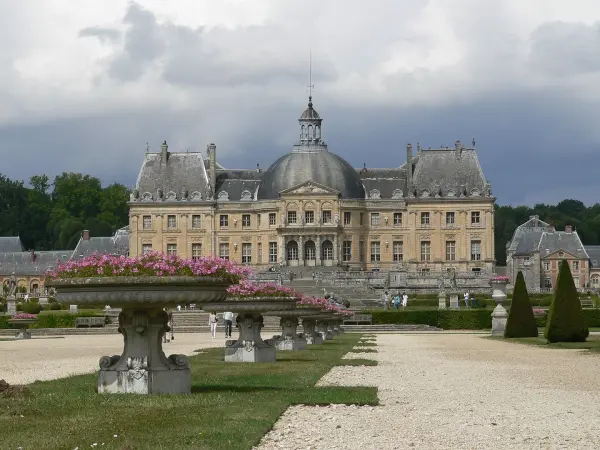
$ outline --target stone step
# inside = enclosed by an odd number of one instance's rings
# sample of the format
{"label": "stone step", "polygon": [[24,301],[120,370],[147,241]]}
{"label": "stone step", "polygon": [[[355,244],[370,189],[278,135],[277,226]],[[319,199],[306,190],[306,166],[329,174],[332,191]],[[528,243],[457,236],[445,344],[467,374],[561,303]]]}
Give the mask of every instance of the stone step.
{"label": "stone step", "polygon": [[385,332],[399,332],[422,331],[443,331],[442,329],[428,325],[410,324],[388,324],[386,325],[342,325],[342,330],[349,332],[363,332],[367,333],[370,332],[374,333]]}

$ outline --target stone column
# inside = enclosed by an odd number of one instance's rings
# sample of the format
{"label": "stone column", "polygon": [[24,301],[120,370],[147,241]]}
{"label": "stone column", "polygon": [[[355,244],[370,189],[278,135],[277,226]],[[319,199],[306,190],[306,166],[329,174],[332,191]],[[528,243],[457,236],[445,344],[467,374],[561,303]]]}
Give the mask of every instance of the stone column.
{"label": "stone column", "polygon": [[315,254],[316,252],[315,261],[315,266],[320,266],[321,264],[321,240],[322,240],[321,236],[316,236],[315,239]]}
{"label": "stone column", "polygon": [[279,238],[280,242],[280,251],[279,260],[283,265],[286,261],[286,240],[284,236],[280,236]]}
{"label": "stone column", "polygon": [[7,302],[6,300],[7,306],[7,314],[12,316],[16,314],[17,313],[16,306],[16,299],[14,295],[11,295],[7,297]]}
{"label": "stone column", "polygon": [[300,266],[304,266],[304,238],[303,236],[299,236],[298,241],[298,265]]}
{"label": "stone column", "polygon": [[337,233],[336,233],[333,238],[333,264],[336,265],[337,265],[338,261],[338,238]]}

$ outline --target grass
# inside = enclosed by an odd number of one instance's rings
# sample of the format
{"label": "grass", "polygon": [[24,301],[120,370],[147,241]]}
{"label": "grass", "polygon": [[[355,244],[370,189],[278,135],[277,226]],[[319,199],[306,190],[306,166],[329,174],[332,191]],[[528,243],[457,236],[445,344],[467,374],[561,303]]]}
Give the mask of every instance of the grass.
{"label": "grass", "polygon": [[493,337],[494,340],[502,340],[508,342],[538,346],[553,349],[570,349],[587,350],[591,352],[600,352],[600,336],[591,336],[584,342],[564,342],[550,343],[542,336],[538,337],[505,339],[501,337]]}
{"label": "grass", "polygon": [[376,347],[377,345],[376,343],[372,342],[365,341],[363,342],[359,342],[358,341],[357,346],[372,347]]}
{"label": "grass", "polygon": [[377,360],[364,359],[358,358],[354,358],[356,359],[343,359],[336,365],[339,366],[375,366],[379,365]]}
{"label": "grass", "polygon": [[376,349],[372,349],[369,348],[365,349],[353,349],[350,351],[357,353],[377,353],[377,351]]}
{"label": "grass", "polygon": [[152,396],[120,395],[101,395],[96,392],[97,375],[93,374],[31,384],[29,396],[0,397],[0,428],[2,432],[2,448],[61,449],[88,448],[97,442],[97,448],[122,450],[153,449],[250,449],[269,431],[280,416],[290,405],[299,404],[317,405],[342,404],[378,405],[377,389],[369,387],[315,387],[316,382],[333,367],[342,363],[341,357],[355,346],[361,336],[348,334],[301,352],[277,352],[277,363],[223,363],[223,349],[206,349],[204,353],[189,358],[192,371],[192,395],[156,395]]}

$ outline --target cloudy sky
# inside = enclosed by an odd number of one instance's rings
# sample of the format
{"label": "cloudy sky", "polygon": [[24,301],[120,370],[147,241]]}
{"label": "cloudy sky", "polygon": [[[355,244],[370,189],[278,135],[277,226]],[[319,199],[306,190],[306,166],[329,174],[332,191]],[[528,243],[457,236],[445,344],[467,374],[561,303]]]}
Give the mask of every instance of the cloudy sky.
{"label": "cloudy sky", "polygon": [[307,102],[309,52],[312,48],[314,105],[325,120],[323,132],[330,149],[358,167],[392,167],[404,163],[406,142],[428,146],[453,145],[456,139],[469,144],[474,136],[482,165],[500,204],[530,204],[576,198],[590,204],[600,200],[600,129],[600,2],[596,0],[343,0],[206,0],[76,0],[0,0],[0,63],[0,173],[25,181],[33,174],[78,171],[100,177],[104,183],[120,182],[130,186],[135,182],[147,141],[154,152],[166,138],[171,151],[204,151],[208,142],[216,142],[219,162],[231,168],[267,167],[274,159],[290,150],[298,135],[297,119]]}

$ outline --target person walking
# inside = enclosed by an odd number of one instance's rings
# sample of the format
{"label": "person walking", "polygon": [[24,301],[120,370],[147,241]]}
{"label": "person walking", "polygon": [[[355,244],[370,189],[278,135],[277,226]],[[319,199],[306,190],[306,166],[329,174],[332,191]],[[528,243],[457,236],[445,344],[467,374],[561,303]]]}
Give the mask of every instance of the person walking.
{"label": "person walking", "polygon": [[405,293],[403,293],[402,298],[402,305],[403,309],[406,308],[408,300],[408,295]]}
{"label": "person walking", "polygon": [[397,293],[395,297],[394,298],[394,307],[397,312],[398,310],[401,302],[400,297],[400,293]]}
{"label": "person walking", "polygon": [[232,336],[232,324],[234,315],[233,312],[225,312],[223,316],[224,320],[225,330],[226,335],[224,336],[227,338],[231,338]]}
{"label": "person walking", "polygon": [[209,324],[211,332],[212,338],[215,339],[216,337],[217,324],[218,320],[217,319],[216,312],[211,312],[209,316]]}

